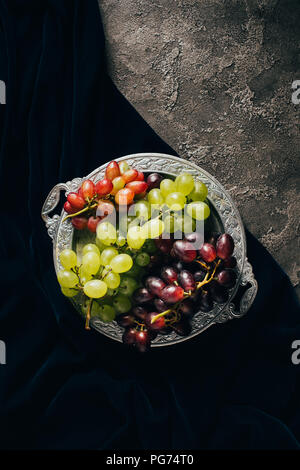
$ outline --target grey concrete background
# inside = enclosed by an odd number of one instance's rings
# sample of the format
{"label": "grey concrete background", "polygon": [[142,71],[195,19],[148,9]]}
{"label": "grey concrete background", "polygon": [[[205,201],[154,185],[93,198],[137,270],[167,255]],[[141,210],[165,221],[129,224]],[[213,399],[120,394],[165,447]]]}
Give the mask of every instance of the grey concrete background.
{"label": "grey concrete background", "polygon": [[245,224],[272,254],[285,270],[300,294],[299,232],[300,204],[299,189],[300,107],[291,102],[292,82],[300,78],[300,1],[254,0],[100,0],[100,6],[107,42],[107,55],[110,75],[119,89],[160,136],[174,148],[182,157],[195,162],[216,176],[230,192],[237,204]]}

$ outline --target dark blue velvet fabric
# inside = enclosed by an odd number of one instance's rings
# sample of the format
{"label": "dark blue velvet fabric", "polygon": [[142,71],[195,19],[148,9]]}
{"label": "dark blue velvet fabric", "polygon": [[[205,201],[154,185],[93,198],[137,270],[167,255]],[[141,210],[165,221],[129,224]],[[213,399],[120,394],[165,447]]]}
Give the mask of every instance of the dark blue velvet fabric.
{"label": "dark blue velvet fabric", "polygon": [[0,0],[0,78],[7,83],[7,105],[0,105],[1,147],[0,185],[1,197],[1,282],[0,338],[7,344],[7,365],[0,365],[0,448],[53,449],[101,449],[105,448],[242,449],[300,449],[299,365],[292,365],[292,341],[300,338],[299,306],[289,280],[265,249],[247,232],[248,254],[259,284],[259,292],[253,307],[243,319],[212,328],[192,340],[174,347],[157,349],[142,357],[92,331],[85,332],[82,321],[61,293],[54,273],[51,242],[40,216],[41,206],[50,189],[57,183],[87,174],[99,165],[116,157],[134,152],[153,151],[175,154],[151,129],[115,88],[106,74],[103,30],[96,0]]}

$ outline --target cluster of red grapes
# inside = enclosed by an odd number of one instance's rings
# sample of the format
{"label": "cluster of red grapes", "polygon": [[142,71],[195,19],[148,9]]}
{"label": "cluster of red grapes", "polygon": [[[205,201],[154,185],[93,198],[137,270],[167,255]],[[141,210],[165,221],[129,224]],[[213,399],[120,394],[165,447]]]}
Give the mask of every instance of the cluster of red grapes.
{"label": "cluster of red grapes", "polygon": [[115,206],[117,210],[119,205],[129,206],[133,202],[135,195],[142,199],[148,189],[148,185],[144,180],[144,174],[136,169],[130,168],[126,160],[119,163],[113,161],[108,164],[105,173],[105,177],[96,183],[88,179],[84,181],[77,192],[70,192],[64,205],[64,210],[69,214],[66,218],[71,217],[73,226],[78,230],[82,230],[86,228],[95,234],[98,223],[105,217],[113,212]]}
{"label": "cluster of red grapes", "polygon": [[[123,342],[128,345],[133,346],[141,352],[147,351],[157,334],[169,334],[172,330],[185,337],[191,333],[191,319],[196,311],[208,312],[213,308],[214,302],[223,303],[227,301],[229,296],[228,290],[235,286],[236,280],[236,259],[232,256],[234,249],[234,241],[229,234],[214,233],[205,240],[201,239],[201,235],[195,232],[189,234],[182,240],[167,239],[159,238],[155,240],[156,246],[160,251],[160,255],[154,255],[147,276],[143,281],[144,286],[136,290],[133,297],[136,305],[130,312],[117,317],[118,324],[126,329],[123,335]],[[197,251],[196,246],[201,248]]]}

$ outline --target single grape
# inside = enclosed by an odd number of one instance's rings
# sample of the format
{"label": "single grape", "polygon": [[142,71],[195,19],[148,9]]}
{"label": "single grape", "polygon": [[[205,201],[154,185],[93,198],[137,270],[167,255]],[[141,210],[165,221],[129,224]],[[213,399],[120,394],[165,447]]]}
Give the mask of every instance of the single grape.
{"label": "single grape", "polygon": [[157,173],[153,173],[148,176],[146,181],[148,185],[148,189],[151,190],[155,188],[159,188],[160,184],[162,180],[162,176]]}
{"label": "single grape", "polygon": [[203,201],[206,199],[208,192],[208,190],[206,186],[203,182],[199,181],[196,180],[194,183],[194,188],[190,194],[189,193],[189,197],[193,200],[191,201]]}
{"label": "single grape", "polygon": [[81,266],[79,270],[80,283],[83,285],[84,285],[89,281],[92,279],[92,275],[89,273],[85,272],[82,266]]}
{"label": "single grape", "polygon": [[138,171],[138,176],[136,178],[137,181],[144,181],[144,173],[140,171]]}
{"label": "single grape", "polygon": [[100,255],[100,253],[99,249],[97,245],[92,243],[89,243],[84,246],[82,250],[82,254],[84,255],[89,252],[94,252],[99,255]]}
{"label": "single grape", "polygon": [[142,353],[143,353],[147,352],[150,348],[151,342],[151,336],[149,331],[143,330],[144,331],[139,331],[136,333],[135,346],[138,351]]}
{"label": "single grape", "polygon": [[193,275],[196,282],[200,282],[203,281],[206,275],[206,272],[201,270],[195,271]]}
{"label": "single grape", "polygon": [[123,273],[129,271],[133,264],[133,261],[131,257],[127,254],[119,254],[112,259],[110,263],[110,266],[115,273]]}
{"label": "single grape", "polygon": [[160,184],[160,189],[161,193],[164,198],[169,194],[177,191],[175,182],[173,180],[166,178],[167,179],[163,179]]}
{"label": "single grape", "polygon": [[72,206],[69,202],[70,201],[66,201],[63,206],[65,211],[69,214],[73,214],[77,212],[77,209]]}
{"label": "single grape", "polygon": [[117,233],[117,238],[116,243],[118,247],[121,247],[125,245],[126,243],[126,239],[118,230]]}
{"label": "single grape", "polygon": [[107,248],[107,245],[103,244],[100,240],[100,239],[96,237],[95,243],[99,251],[98,255],[99,253],[99,256],[101,252],[106,248]]}
{"label": "single grape", "polygon": [[181,286],[171,285],[167,285],[162,291],[160,295],[161,299],[168,304],[172,304],[181,301],[184,295],[184,291]]}
{"label": "single grape", "polygon": [[117,273],[113,272],[109,272],[105,275],[104,273],[104,277],[103,279],[109,289],[116,289],[119,287],[121,280],[120,275]]}
{"label": "single grape", "polygon": [[121,175],[125,173],[126,171],[130,169],[128,162],[126,160],[122,160],[124,161],[119,162],[119,168]]}
{"label": "single grape", "polygon": [[173,242],[175,242],[170,238],[156,238],[154,241],[154,242],[156,246],[161,252],[165,254],[169,254],[173,246]]}
{"label": "single grape", "polygon": [[178,312],[185,317],[190,317],[194,314],[195,308],[194,302],[190,299],[188,298],[184,300],[179,304]]}
{"label": "single grape", "polygon": [[163,233],[164,229],[164,222],[159,219],[151,219],[143,225],[142,229],[145,238],[156,238],[160,236]]}
{"label": "single grape", "polygon": [[208,205],[204,202],[198,201],[194,202],[192,202],[187,205],[187,211],[188,215],[195,219],[200,221],[204,220],[208,218],[210,214],[210,209]]}
{"label": "single grape", "polygon": [[116,311],[115,310],[111,305],[105,304],[100,306],[100,310],[98,315],[101,321],[102,320],[104,322],[111,322],[115,319],[116,315]]}
{"label": "single grape", "polygon": [[153,299],[153,296],[147,288],[146,288],[143,287],[138,289],[134,292],[133,297],[134,299],[137,304],[143,304],[148,302]]}
{"label": "single grape", "polygon": [[109,163],[106,169],[105,174],[106,178],[112,180],[118,176],[120,175],[120,169],[118,163],[115,161],[113,161]]}
{"label": "single grape", "polygon": [[88,281],[84,286],[84,292],[88,297],[93,298],[99,298],[103,297],[106,293],[107,291],[107,287],[106,283],[101,280],[97,279],[95,279]]}
{"label": "single grape", "polygon": [[125,295],[128,296],[132,296],[133,292],[138,288],[138,282],[133,278],[129,276],[123,276],[120,283],[119,290],[120,293]]}
{"label": "single grape", "polygon": [[97,182],[95,186],[95,191],[98,197],[100,197],[108,195],[113,189],[113,185],[112,181],[106,178],[103,178],[103,179]]}
{"label": "single grape", "polygon": [[70,192],[67,197],[67,201],[70,203],[71,207],[79,211],[84,208],[84,207],[86,203],[83,197],[79,196],[77,193],[73,192]]}
{"label": "single grape", "polygon": [[166,266],[162,268],[160,273],[161,277],[166,283],[170,284],[175,282],[176,280],[177,282],[178,275],[177,271],[172,267]]}
{"label": "single grape", "polygon": [[69,288],[73,288],[78,284],[79,280],[78,277],[74,272],[67,270],[61,270],[57,273],[57,277],[59,284],[63,287]]}
{"label": "single grape", "polygon": [[217,256],[220,258],[225,260],[231,256],[234,250],[234,243],[233,239],[230,235],[225,233],[219,237],[216,244],[216,248]]}
{"label": "single grape", "polygon": [[100,258],[98,254],[94,252],[87,252],[82,258],[82,267],[85,272],[89,274],[96,274],[98,271],[100,267]]}
{"label": "single grape", "polygon": [[59,257],[61,265],[66,269],[68,270],[75,267],[77,263],[77,258],[76,254],[73,250],[69,249],[65,249],[60,253],[60,257]]}
{"label": "single grape", "polygon": [[87,226],[88,221],[87,220],[85,217],[76,216],[72,218],[72,225],[78,230],[82,230],[86,228]]}
{"label": "single grape", "polygon": [[82,183],[81,187],[81,191],[82,195],[85,200],[91,200],[93,197],[95,193],[95,187],[94,183],[90,180],[86,180]]}
{"label": "single grape", "polygon": [[178,211],[183,209],[185,205],[186,201],[186,199],[185,195],[180,192],[172,192],[167,195],[165,201],[166,205],[173,211]]}
{"label": "single grape", "polygon": [[132,309],[132,314],[139,320],[140,320],[144,321],[145,319],[148,314],[147,310],[141,306],[137,306]]}
{"label": "single grape", "polygon": [[148,194],[148,202],[152,205],[161,205],[164,203],[164,199],[160,189],[156,188],[152,189],[151,189]]}
{"label": "single grape", "polygon": [[178,281],[179,283],[183,288],[186,292],[193,291],[195,290],[196,286],[196,284],[192,273],[186,270],[182,270],[178,275]]}
{"label": "single grape", "polygon": [[126,184],[127,183],[134,181],[138,175],[138,171],[135,169],[129,169],[125,172],[124,172],[122,176]]}
{"label": "single grape", "polygon": [[136,262],[138,266],[144,267],[148,265],[150,262],[150,258],[149,254],[145,252],[141,252],[136,256],[135,261]]}
{"label": "single grape", "polygon": [[217,279],[219,283],[220,284],[227,288],[231,288],[235,286],[236,280],[237,277],[235,272],[231,269],[224,269],[217,274]]}
{"label": "single grape", "polygon": [[200,301],[198,305],[199,305],[199,309],[204,312],[209,312],[213,307],[213,301],[211,295],[209,291],[203,291],[201,295]]}
{"label": "single grape", "polygon": [[215,247],[216,247],[217,239],[220,237],[221,233],[219,232],[213,232],[207,237],[206,242],[211,244]]}
{"label": "single grape", "polygon": [[204,235],[201,233],[197,232],[193,232],[185,235],[185,240],[186,240],[191,243],[196,250],[199,250],[201,247],[204,241]]}
{"label": "single grape", "polygon": [[215,247],[211,244],[207,243],[204,243],[199,251],[199,253],[201,257],[205,262],[209,263],[214,261],[216,257],[216,251]]}
{"label": "single grape", "polygon": [[130,226],[127,233],[127,242],[129,247],[135,249],[140,249],[144,244],[146,237],[145,239],[145,234],[143,228],[137,225],[135,226]]}
{"label": "single grape", "polygon": [[102,252],[100,257],[101,265],[105,266],[109,264],[112,259],[113,258],[118,255],[118,251],[115,248],[111,247],[106,247]]}
{"label": "single grape", "polygon": [[155,253],[157,250],[156,243],[155,245],[155,240],[151,239],[147,239],[144,244],[143,246],[143,250],[150,254],[150,255]]}
{"label": "single grape", "polygon": [[192,244],[187,241],[183,240],[177,240],[173,245],[173,249],[176,255],[180,260],[185,262],[189,262],[193,261],[196,257],[196,251],[193,246]]}
{"label": "single grape", "polygon": [[64,296],[69,297],[69,298],[73,297],[78,294],[78,290],[76,289],[75,289],[64,287],[61,286],[61,290]]}
{"label": "single grape", "polygon": [[87,223],[87,227],[91,233],[96,233],[97,226],[101,219],[97,215],[96,217],[92,216],[90,216]]}
{"label": "single grape", "polygon": [[178,272],[179,272],[184,269],[185,269],[185,266],[183,262],[181,261],[175,260],[177,261],[174,261],[172,265],[174,269]]}
{"label": "single grape", "polygon": [[137,202],[132,206],[134,209],[135,215],[140,219],[147,220],[150,218],[151,212],[150,206],[148,201],[144,200],[141,200]]}
{"label": "single grape", "polygon": [[103,244],[108,246],[115,243],[117,238],[117,233],[115,227],[109,222],[103,221],[98,224],[97,229],[97,237]]}
{"label": "single grape", "polygon": [[122,189],[121,189],[116,193],[115,198],[115,202],[120,205],[130,205],[132,202],[134,198],[135,194],[132,190],[132,189],[126,187]]}
{"label": "single grape", "polygon": [[148,187],[147,183],[143,181],[139,181],[135,180],[136,181],[132,181],[126,184],[126,188],[127,188],[131,189],[134,193],[136,195],[140,194],[145,193]]}
{"label": "single grape", "polygon": [[136,341],[136,337],[137,331],[135,328],[129,327],[131,328],[127,328],[123,334],[122,339],[123,343],[127,345],[134,345]]}
{"label": "single grape", "polygon": [[237,263],[237,261],[235,257],[232,256],[222,261],[223,267],[226,268],[232,268],[232,269],[236,267]]}
{"label": "single grape", "polygon": [[112,183],[113,187],[111,191],[112,196],[113,195],[116,195],[118,191],[122,189],[125,185],[126,183],[123,177],[124,176],[117,176],[117,177],[113,179]]}
{"label": "single grape", "polygon": [[161,299],[157,298],[154,299],[154,304],[157,311],[157,312],[161,313],[165,311],[169,308],[165,302]]}
{"label": "single grape", "polygon": [[132,305],[130,299],[126,296],[122,294],[117,294],[114,298],[113,302],[113,306],[118,313],[126,313],[131,310]]}
{"label": "single grape", "polygon": [[126,328],[134,325],[135,323],[135,319],[133,315],[127,313],[125,314],[119,314],[116,319],[116,320],[118,324],[119,325]]}
{"label": "single grape", "polygon": [[143,271],[141,267],[135,264],[133,264],[133,265],[126,273],[126,275],[135,278],[139,278],[139,280],[142,276]]}
{"label": "single grape", "polygon": [[152,276],[151,276],[147,278],[145,284],[147,288],[152,294],[157,296],[161,296],[162,291],[166,285],[164,281],[158,277]]}
{"label": "single grape", "polygon": [[152,324],[151,322],[153,318],[157,315],[158,315],[158,312],[152,312],[148,314],[145,320],[145,323],[148,329],[158,331],[162,329],[166,326],[165,319],[164,317],[160,317],[155,321]]}
{"label": "single grape", "polygon": [[98,216],[102,219],[105,217],[110,215],[114,213],[115,212],[115,208],[113,203],[109,201],[101,200],[100,200],[97,207],[96,214]]}
{"label": "single grape", "polygon": [[178,175],[175,180],[176,187],[176,191],[178,191],[185,195],[185,196],[191,193],[191,192],[194,188],[194,179],[191,175],[187,173],[183,173],[183,174]]}

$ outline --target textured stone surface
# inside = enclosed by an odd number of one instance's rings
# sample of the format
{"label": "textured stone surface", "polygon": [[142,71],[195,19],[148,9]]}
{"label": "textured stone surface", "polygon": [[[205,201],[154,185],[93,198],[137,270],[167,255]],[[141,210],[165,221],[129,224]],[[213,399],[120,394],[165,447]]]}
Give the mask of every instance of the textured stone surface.
{"label": "textured stone surface", "polygon": [[110,74],[120,90],[162,138],[168,142],[182,157],[195,162],[216,176],[231,193],[237,204],[245,224],[274,256],[286,271],[299,292],[299,234],[300,204],[299,191],[300,107],[291,103],[291,83],[300,77],[300,2],[284,0],[101,0],[100,5],[107,42],[107,51]]}

